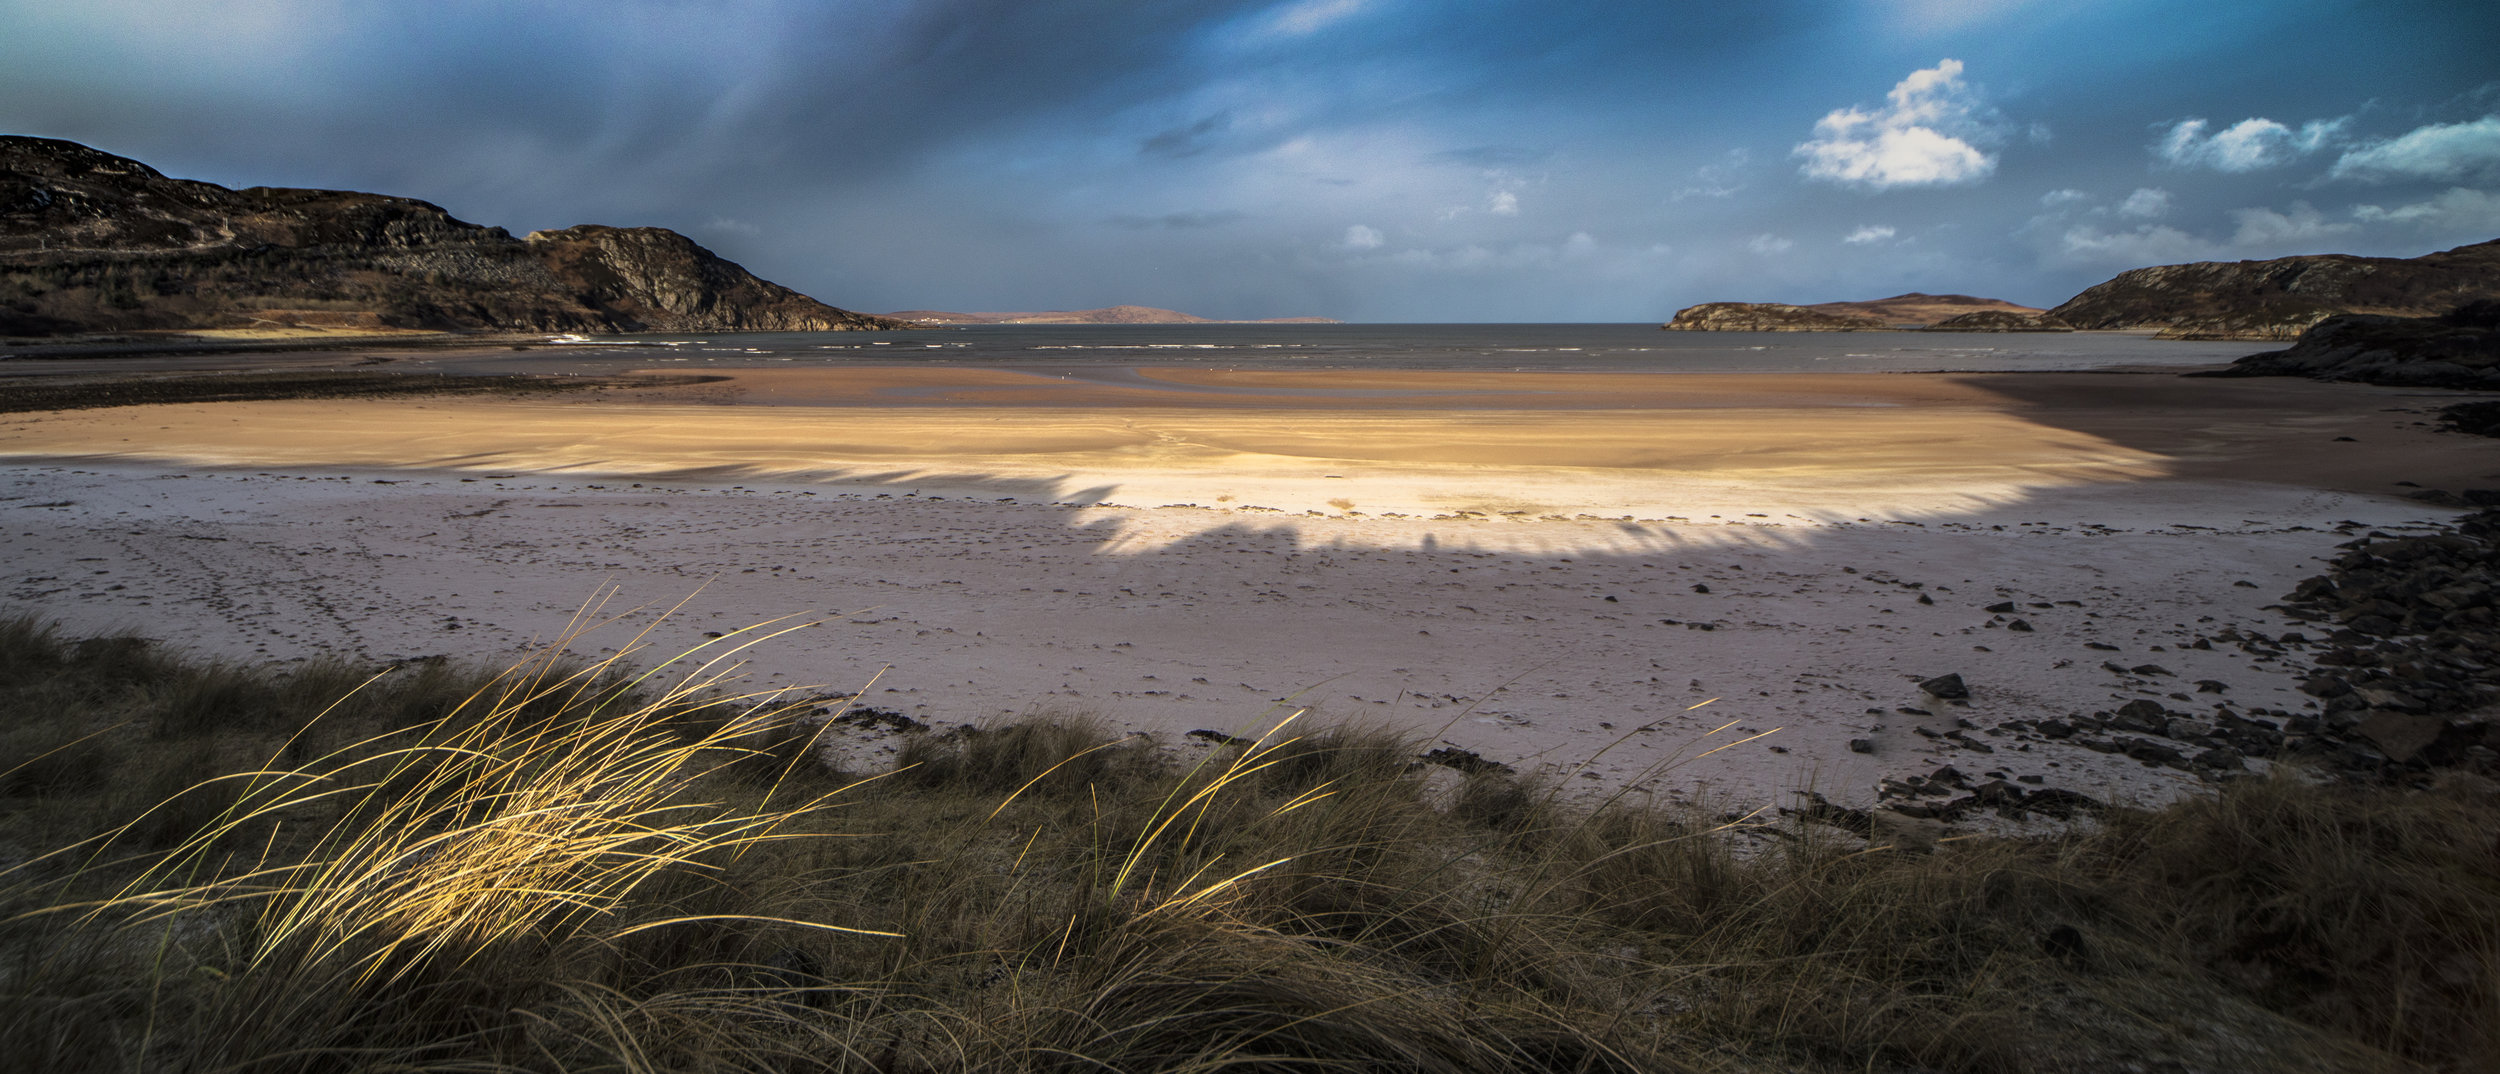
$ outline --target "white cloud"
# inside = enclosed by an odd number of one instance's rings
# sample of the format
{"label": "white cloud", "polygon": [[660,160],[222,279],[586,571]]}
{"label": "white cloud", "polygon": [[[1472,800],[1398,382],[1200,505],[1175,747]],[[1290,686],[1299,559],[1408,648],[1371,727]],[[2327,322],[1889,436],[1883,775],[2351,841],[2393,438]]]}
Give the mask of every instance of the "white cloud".
{"label": "white cloud", "polygon": [[2486,234],[2500,232],[2500,194],[2458,186],[2422,202],[2390,209],[2375,205],[2362,205],[2354,207],[2353,216],[2362,222],[2393,224],[2432,230]]}
{"label": "white cloud", "polygon": [[1510,191],[1505,190],[1495,192],[1492,196],[1488,212],[1494,215],[1515,216],[1520,212],[1517,195]]}
{"label": "white cloud", "polygon": [[2356,230],[2355,224],[2327,221],[2319,212],[2305,202],[2294,202],[2288,212],[2264,208],[2240,209],[2230,213],[2240,224],[2231,242],[2239,246],[2275,246],[2316,242]]}
{"label": "white cloud", "polygon": [[1863,225],[1841,240],[1847,244],[1862,245],[1882,242],[1893,238],[1896,234],[1896,228],[1884,225]]}
{"label": "white cloud", "polygon": [[2088,200],[2090,196],[2081,190],[2066,188],[2051,191],[2041,196],[2039,203],[2045,207],[2055,207]]}
{"label": "white cloud", "polygon": [[1274,32],[1295,36],[1311,34],[1359,13],[1367,6],[1367,0],[1299,0],[1273,9],[1266,19],[1267,25]]}
{"label": "white cloud", "polygon": [[1744,148],[1729,150],[1720,162],[1696,168],[1692,174],[1693,184],[1680,189],[1670,196],[1670,200],[1680,201],[1693,197],[1727,198],[1744,189],[1742,173],[1750,162],[1750,154]]}
{"label": "white cloud", "polygon": [[757,225],[743,220],[725,216],[717,216],[704,224],[703,229],[710,232],[723,232],[749,236],[761,235],[761,230]]}
{"label": "white cloud", "polygon": [[1355,224],[1346,229],[1341,245],[1349,250],[1370,250],[1379,248],[1385,244],[1385,237],[1379,230],[1365,225]]}
{"label": "white cloud", "polygon": [[1766,233],[1753,237],[1747,244],[1747,248],[1756,254],[1767,255],[1778,255],[1786,252],[1795,246],[1794,241],[1774,234]]}
{"label": "white cloud", "polygon": [[2167,214],[2171,206],[2172,198],[2168,191],[2157,188],[2139,188],[2133,192],[2116,207],[2118,215],[2147,218],[2157,218]]}
{"label": "white cloud", "polygon": [[2200,118],[2185,119],[2172,126],[2153,149],[2162,161],[2181,167],[2202,167],[2225,172],[2244,172],[2281,165],[2315,151],[2340,134],[2348,119],[2309,121],[2296,131],[2272,119],[2257,117],[2244,120],[2209,136],[2207,120]]}
{"label": "white cloud", "polygon": [[2147,225],[2128,231],[2110,233],[2087,225],[2068,229],[2059,239],[2059,252],[2071,260],[2100,264],[2115,264],[2130,268],[2202,260],[2215,253],[2213,245],[2170,226]]}
{"label": "white cloud", "polygon": [[2500,175],[2500,114],[2462,123],[2424,126],[2393,139],[2370,144],[2344,153],[2329,171],[2330,178],[2349,178],[2370,181],[2392,179],[2465,180],[2479,176]]}
{"label": "white cloud", "polygon": [[1954,185],[1982,180],[1994,171],[1996,160],[1965,139],[1985,134],[1976,93],[1961,81],[1962,62],[1948,58],[1934,68],[1915,71],[1889,91],[1885,107],[1871,112],[1852,107],[1831,112],[1816,124],[1816,138],[1796,146],[1792,154],[1806,159],[1800,173],[1810,178],[1882,189],[1904,186]]}

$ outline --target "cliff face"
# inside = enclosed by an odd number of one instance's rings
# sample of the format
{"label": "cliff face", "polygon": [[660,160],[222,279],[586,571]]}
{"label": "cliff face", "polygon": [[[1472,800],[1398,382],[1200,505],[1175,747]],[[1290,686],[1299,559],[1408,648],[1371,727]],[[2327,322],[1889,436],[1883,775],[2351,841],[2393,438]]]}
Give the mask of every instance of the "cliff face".
{"label": "cliff face", "polygon": [[857,330],[902,327],[901,322],[835,308],[751,274],[675,232],[659,228],[623,228],[583,225],[561,230],[532,232],[525,244],[554,277],[570,284],[577,299],[603,313],[614,323],[637,324],[650,331],[802,331]]}
{"label": "cliff face", "polygon": [[1884,330],[1892,327],[1880,318],[1862,314],[1838,314],[1786,304],[1721,302],[1696,305],[1680,311],[1662,329],[1675,331],[1778,332],[1807,331],[1855,331]]}
{"label": "cliff face", "polygon": [[427,201],[353,192],[267,188],[236,189],[166,177],[143,164],[66,141],[0,135],[0,335],[322,324],[436,330],[581,331],[841,330],[903,327],[901,322],[836,309],[759,278],[666,229],[581,227],[516,239],[503,229],[466,223]]}
{"label": "cliff face", "polygon": [[2472,300],[2500,297],[2500,239],[2409,259],[2319,255],[2231,263],[2207,262],[2133,269],[2083,292],[2049,312],[2057,319],[2082,329],[2161,329],[2163,338],[2290,340],[2331,315],[2349,313],[2410,317],[2435,315]]}

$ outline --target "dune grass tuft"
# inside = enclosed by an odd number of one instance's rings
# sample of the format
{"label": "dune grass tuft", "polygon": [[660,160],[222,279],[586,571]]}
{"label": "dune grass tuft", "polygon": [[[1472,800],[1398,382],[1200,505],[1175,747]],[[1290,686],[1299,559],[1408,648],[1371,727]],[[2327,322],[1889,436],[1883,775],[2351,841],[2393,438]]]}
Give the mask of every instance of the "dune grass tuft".
{"label": "dune grass tuft", "polygon": [[745,632],[642,671],[546,654],[505,669],[425,662],[374,673],[334,663],[247,669],[194,660],[133,638],[69,640],[31,619],[0,624],[0,895],[0,1054],[21,1068],[63,1071],[1215,1071],[1721,1071],[2482,1070],[2500,1067],[2500,794],[2467,780],[2422,793],[2328,785],[2281,773],[2157,812],[2120,812],[2056,838],[1965,838],[1920,853],[1803,820],[1709,815],[1630,797],[1575,803],[1539,781],[1417,764],[1424,743],[1290,715],[1232,745],[1168,745],[1074,717],[911,736],[894,770],[854,779],[824,765],[822,714],[737,689],[734,652],[782,627]]}

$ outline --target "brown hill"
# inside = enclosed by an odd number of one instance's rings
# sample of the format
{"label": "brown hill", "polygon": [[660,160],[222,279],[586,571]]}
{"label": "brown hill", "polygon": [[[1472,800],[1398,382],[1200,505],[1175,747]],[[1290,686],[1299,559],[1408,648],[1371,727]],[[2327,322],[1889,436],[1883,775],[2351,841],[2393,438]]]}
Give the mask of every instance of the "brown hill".
{"label": "brown hill", "polygon": [[67,141],[0,135],[0,297],[0,335],[49,335],[81,332],[234,328],[268,325],[503,331],[689,331],[886,329],[902,323],[842,310],[766,281],[668,229],[584,226],[514,238],[502,228],[472,225],[425,201],[366,193],[276,188],[236,189],[167,177],[144,164]]}
{"label": "brown hill", "polygon": [[901,311],[885,315],[896,319],[941,325],[992,324],[1208,324],[1231,323],[1280,324],[1325,324],[1342,323],[1331,319],[1314,317],[1273,318],[1250,321],[1219,321],[1173,310],[1133,305],[1118,305],[1097,309],[1074,311],[1008,312],[956,312],[923,310]]}
{"label": "brown hill", "polygon": [[2086,290],[2049,312],[2058,319],[2082,329],[2160,329],[2164,338],[2290,340],[2330,315],[2351,313],[2406,317],[2435,316],[2472,300],[2500,297],[2500,239],[2406,259],[2326,254],[2240,262],[2205,262],[2134,269]]}
{"label": "brown hill", "polygon": [[1962,315],[1991,311],[2021,314],[2038,314],[2045,311],[2000,300],[1957,294],[1935,295],[1913,292],[1887,298],[1868,301],[1817,303],[1802,308],[1839,315],[1869,316],[1895,326],[1932,325]]}

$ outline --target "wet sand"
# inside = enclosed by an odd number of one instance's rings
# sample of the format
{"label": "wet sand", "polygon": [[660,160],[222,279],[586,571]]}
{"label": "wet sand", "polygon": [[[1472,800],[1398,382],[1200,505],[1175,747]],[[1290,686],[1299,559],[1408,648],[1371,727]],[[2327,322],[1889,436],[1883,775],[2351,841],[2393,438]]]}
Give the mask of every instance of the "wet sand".
{"label": "wet sand", "polygon": [[[515,398],[312,400],[166,405],[0,417],[0,553],[10,565],[6,600],[82,630],[125,627],[242,657],[510,652],[549,635],[602,584],[633,604],[697,596],[673,628],[689,638],[783,614],[822,613],[832,621],[753,652],[759,682],[822,684],[936,723],[1068,709],[1141,730],[1240,729],[1282,704],[1400,725],[1502,761],[1610,786],[1754,730],[1778,732],[1677,768],[1658,789],[1757,800],[1806,784],[1862,805],[1878,781],[1952,764],[2104,796],[2158,801],[2196,783],[2187,773],[1987,730],[2005,720],[2111,708],[2129,698],[2300,710],[2297,656],[2189,644],[2222,632],[2298,629],[2268,608],[2347,534],[2445,519],[2398,484],[2500,488],[2500,442],[2431,430],[2429,413],[2462,395],[2301,382],[2106,375],[1718,375],[1303,373],[1109,367],[1044,373],[959,367],[738,371],[727,384]],[[1967,708],[1927,701],[1913,683],[1953,670],[1973,683]]]}

